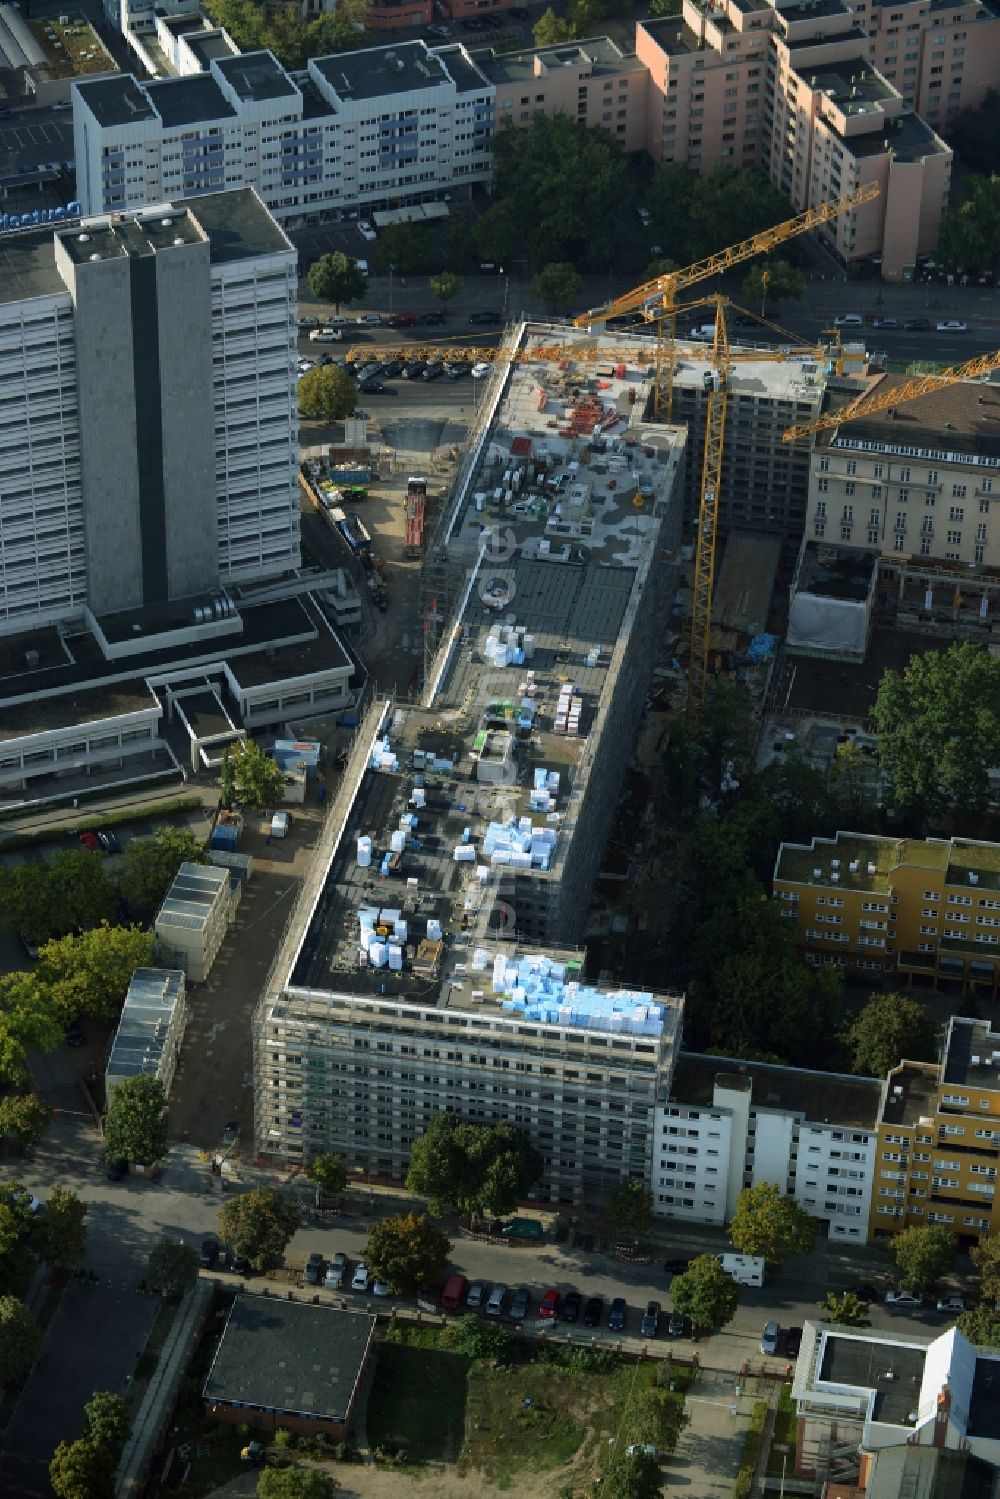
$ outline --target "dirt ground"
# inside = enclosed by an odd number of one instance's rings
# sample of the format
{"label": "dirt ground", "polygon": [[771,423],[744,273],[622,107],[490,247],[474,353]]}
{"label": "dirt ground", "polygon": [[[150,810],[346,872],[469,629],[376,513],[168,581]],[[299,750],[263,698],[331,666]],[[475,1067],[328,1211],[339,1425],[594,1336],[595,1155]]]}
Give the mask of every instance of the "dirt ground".
{"label": "dirt ground", "polygon": [[[381,1467],[338,1464],[329,1469],[337,1479],[342,1499],[498,1499],[511,1489],[501,1490],[488,1483],[477,1473],[462,1474],[452,1466],[434,1466],[402,1472]],[[567,1469],[543,1474],[519,1473],[516,1489],[520,1499],[553,1499],[567,1480]],[[256,1493],[256,1474],[245,1474],[212,1493],[208,1499],[247,1499]]]}

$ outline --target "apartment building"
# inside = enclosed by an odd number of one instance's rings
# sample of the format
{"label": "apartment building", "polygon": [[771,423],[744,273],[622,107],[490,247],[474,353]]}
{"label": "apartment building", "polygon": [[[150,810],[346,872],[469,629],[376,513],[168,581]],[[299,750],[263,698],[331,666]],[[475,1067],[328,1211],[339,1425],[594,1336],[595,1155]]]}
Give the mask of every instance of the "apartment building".
{"label": "apartment building", "polygon": [[5,378],[0,403],[0,544],[0,632],[92,613],[99,615],[201,593],[223,584],[278,575],[298,563],[297,432],[294,373],[295,252],[251,191],[200,197],[197,204],[171,203],[122,218],[95,218],[74,229],[32,230],[5,237],[0,255],[0,364]]}
{"label": "apartment building", "polygon": [[[877,548],[885,561],[904,564],[915,558],[958,565],[956,569],[1000,567],[1000,393],[991,384],[960,382],[917,400],[860,418],[818,435],[811,459],[806,537],[846,547]],[[906,377],[888,374],[879,381],[879,388],[903,386]]]}
{"label": "apartment building", "polygon": [[949,126],[961,109],[978,107],[1000,76],[1000,10],[993,0],[954,0],[950,3],[930,3],[926,0],[856,0],[852,7],[860,25],[868,31],[870,54],[877,68],[919,115],[937,130]]}
{"label": "apartment building", "polygon": [[913,1224],[947,1224],[965,1243],[996,1232],[1000,1219],[996,1195],[997,1167],[1000,1156],[1000,1033],[990,1023],[956,1016],[949,1021],[939,1065],[902,1061],[885,1082],[879,1111],[877,1168],[871,1198],[870,1238],[881,1239]]}
{"label": "apartment building", "polygon": [[[187,51],[202,70],[144,83],[129,75],[73,85],[77,189],[85,214],[125,210],[169,198],[252,186],[278,220],[292,224],[351,208],[384,209],[488,185],[493,118],[492,88],[461,45],[430,49],[421,41],[310,59],[306,70],[291,76],[268,51],[231,55],[197,38]],[[157,22],[167,45],[170,26]]]}
{"label": "apartment building", "polygon": [[667,1104],[655,1110],[651,1186],[656,1212],[672,1219],[723,1225],[733,1217],[741,1191],[762,1181],[776,1185],[822,1224],[830,1240],[865,1242],[876,1153],[878,1112],[883,1086],[880,1081],[680,1052]]}
{"label": "apartment building", "polygon": [[996,998],[1000,967],[1000,845],[961,839],[896,839],[873,835],[839,832],[832,838],[815,838],[808,844],[782,844],[776,860],[772,889],[785,918],[796,922],[796,935],[807,961],[814,966],[828,962],[864,973],[895,975],[911,983],[950,983]]}
{"label": "apartment building", "polygon": [[476,62],[494,87],[495,129],[526,126],[537,115],[565,114],[590,127],[603,129],[630,154],[646,149],[646,113],[648,73],[644,61],[636,54],[624,54],[619,46],[607,36],[520,52],[476,54]]}

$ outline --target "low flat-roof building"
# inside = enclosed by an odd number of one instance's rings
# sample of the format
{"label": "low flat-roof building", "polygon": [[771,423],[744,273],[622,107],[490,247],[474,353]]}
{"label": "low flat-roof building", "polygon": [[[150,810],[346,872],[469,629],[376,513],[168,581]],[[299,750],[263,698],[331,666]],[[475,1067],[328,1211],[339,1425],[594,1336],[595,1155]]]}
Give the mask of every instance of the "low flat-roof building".
{"label": "low flat-roof building", "polygon": [[880,559],[876,551],[854,551],[804,538],[803,543],[790,597],[786,644],[792,654],[823,660],[859,663],[865,660],[871,633]]}
{"label": "low flat-roof building", "polygon": [[156,917],[155,930],[161,953],[185,972],[189,981],[198,983],[206,980],[235,912],[241,891],[240,883],[223,867],[182,863]]}
{"label": "low flat-roof building", "polygon": [[372,1352],[377,1318],[357,1312],[263,1296],[240,1294],[233,1303],[203,1390],[204,1411],[212,1419],[233,1424],[249,1423],[256,1431],[288,1430],[303,1435],[325,1435],[334,1440],[345,1440],[350,1434],[359,1395]]}
{"label": "low flat-roof building", "polygon": [[105,1072],[105,1096],[109,1099],[113,1090],[123,1079],[142,1074],[159,1078],[168,1094],[178,1061],[187,1015],[184,971],[160,968],[139,968],[132,976]]}

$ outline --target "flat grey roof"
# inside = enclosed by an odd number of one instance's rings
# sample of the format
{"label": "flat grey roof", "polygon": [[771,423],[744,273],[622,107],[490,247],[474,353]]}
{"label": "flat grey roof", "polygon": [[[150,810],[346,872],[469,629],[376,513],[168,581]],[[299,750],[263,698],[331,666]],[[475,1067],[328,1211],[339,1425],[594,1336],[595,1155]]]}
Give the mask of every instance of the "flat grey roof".
{"label": "flat grey roof", "polygon": [[[70,695],[31,698],[7,707],[0,705],[0,742],[11,740],[85,723],[95,722],[158,707],[154,692],[140,680],[127,680],[108,685],[81,689]],[[21,678],[26,688],[30,687],[31,672]]]}
{"label": "flat grey roof", "polygon": [[209,238],[212,262],[219,264],[266,254],[285,252],[294,253],[291,243],[252,188],[246,187],[184,200],[183,205]]}
{"label": "flat grey roof", "polygon": [[852,1128],[873,1130],[877,1123],[882,1084],[879,1080],[730,1060],[715,1056],[680,1052],[671,1091],[672,1098],[690,1105],[712,1106],[716,1082],[727,1088],[749,1089],[754,1108],[784,1110],[816,1123],[840,1124]]}
{"label": "flat grey roof", "polygon": [[546,66],[550,76],[562,67],[590,66],[590,76],[600,77],[632,72],[645,72],[645,65],[634,55],[625,55],[609,37],[601,36],[552,46],[507,53],[497,53],[492,50],[476,54],[476,61],[492,82],[499,84],[523,82],[527,84],[535,79],[534,60],[537,56]]}
{"label": "flat grey roof", "polygon": [[450,81],[448,73],[439,57],[419,40],[369,50],[338,54],[312,60],[311,66],[315,68],[339,97],[345,101],[426,90]]}
{"label": "flat grey roof", "polygon": [[241,1295],[235,1300],[204,1387],[203,1399],[254,1409],[318,1417],[341,1423],[346,1421],[378,1319],[358,1312],[252,1295]]}
{"label": "flat grey roof", "polygon": [[116,77],[75,84],[78,93],[102,128],[127,125],[137,121],[154,119],[156,115],[144,90],[132,75],[120,75]]}
{"label": "flat grey roof", "polygon": [[850,136],[849,150],[859,158],[884,153],[886,140],[896,160],[914,162],[932,155],[950,153],[951,148],[937,136],[933,129],[915,113],[909,113],[888,120],[881,118],[874,122],[872,135]]}
{"label": "flat grey roof", "polygon": [[822,597],[854,602],[864,602],[868,597],[873,577],[877,571],[880,555],[877,550],[866,551],[809,541],[804,550],[796,581],[796,590]]}
{"label": "flat grey roof", "polygon": [[816,1378],[820,1381],[875,1391],[876,1396],[872,1412],[873,1420],[889,1424],[912,1427],[914,1423],[907,1418],[918,1407],[927,1347],[887,1341],[883,1333],[876,1336],[828,1334],[824,1344],[821,1364]]}
{"label": "flat grey roof", "polygon": [[156,1074],[163,1055],[174,1013],[184,994],[185,976],[182,970],[150,968],[139,968],[132,976],[105,1073],[110,1078],[123,1078],[144,1073]]}
{"label": "flat grey roof", "polygon": [[297,89],[271,52],[261,50],[234,56],[223,57],[216,62],[216,69],[242,100],[255,101],[297,96]]}
{"label": "flat grey roof", "polygon": [[164,125],[168,128],[236,117],[236,111],[225,98],[215,78],[206,73],[153,81],[146,85],[148,96]]}
{"label": "flat grey roof", "polygon": [[1000,1091],[1000,1033],[992,1030],[989,1022],[966,1020],[954,1016],[949,1025],[943,1064],[942,1083],[976,1088],[985,1091]]}
{"label": "flat grey roof", "polygon": [[481,59],[471,57],[463,45],[456,43],[432,49],[434,53],[441,58],[459,93],[481,92],[488,88],[489,81],[480,67]]}
{"label": "flat grey roof", "polygon": [[155,924],[157,932],[161,927],[197,930],[204,926],[223,889],[229,882],[229,870],[218,866],[182,863],[159,910]]}
{"label": "flat grey roof", "polygon": [[55,263],[52,226],[4,235],[0,239],[0,304],[17,302],[25,299],[63,292],[68,298],[69,293]]}
{"label": "flat grey roof", "polygon": [[209,70],[213,61],[229,58],[234,55],[234,47],[221,30],[212,30],[191,35],[186,38],[188,46],[200,62],[205,71]]}

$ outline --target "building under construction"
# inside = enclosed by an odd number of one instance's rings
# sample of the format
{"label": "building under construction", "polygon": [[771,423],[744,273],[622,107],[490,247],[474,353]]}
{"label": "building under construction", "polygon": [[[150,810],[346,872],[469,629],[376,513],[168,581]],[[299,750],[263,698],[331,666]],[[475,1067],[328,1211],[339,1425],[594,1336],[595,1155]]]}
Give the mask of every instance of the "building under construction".
{"label": "building under construction", "polygon": [[545,1160],[541,1197],[569,1203],[626,1175],[648,1175],[652,1108],[667,1097],[680,1028],[680,999],[590,986],[578,945],[678,574],[685,433],[645,419],[652,374],[649,340],[621,338],[606,364],[583,335],[545,329],[545,347],[562,337],[561,359],[533,359],[539,334],[521,329],[517,363],[499,361],[481,406],[482,420],[439,521],[433,563],[439,577],[422,704],[374,703],[363,723],[261,1005],[255,1026],[257,1145],[264,1155],[294,1159],[332,1148],[349,1164],[389,1178],[403,1175],[412,1140],[442,1108],[473,1120],[511,1119],[525,1129]]}

